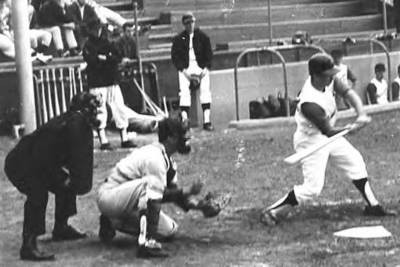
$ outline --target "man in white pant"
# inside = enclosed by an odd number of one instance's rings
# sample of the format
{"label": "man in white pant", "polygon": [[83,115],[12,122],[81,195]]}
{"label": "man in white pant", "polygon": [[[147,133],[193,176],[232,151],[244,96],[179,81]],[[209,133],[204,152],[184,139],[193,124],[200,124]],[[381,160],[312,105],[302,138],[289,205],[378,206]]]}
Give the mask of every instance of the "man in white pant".
{"label": "man in white pant", "polygon": [[[349,127],[351,131],[356,131],[371,120],[363,110],[362,103],[358,95],[334,75],[340,70],[335,67],[331,56],[320,53],[311,57],[308,63],[309,75],[299,95],[299,101],[295,115],[297,129],[294,135],[294,147],[297,152],[319,143]],[[318,196],[323,188],[328,157],[332,164],[342,172],[343,177],[350,179],[363,196],[367,204],[363,214],[371,216],[377,216],[394,215],[394,213],[383,209],[375,197],[369,184],[367,171],[362,155],[343,137],[319,150],[301,161],[304,180],[303,185],[297,185],[286,195],[262,212],[261,221],[268,225],[275,224],[287,215],[292,207]],[[355,123],[350,126],[342,127],[335,127],[337,109],[335,101],[334,92],[345,98],[356,111],[358,116]]]}
{"label": "man in white pant", "polygon": [[187,189],[178,188],[176,172],[176,165],[170,156],[177,152],[184,154],[190,153],[190,147],[187,143],[188,138],[185,137],[187,130],[180,119],[167,118],[159,122],[159,141],[142,147],[133,151],[129,155],[118,162],[98,191],[98,206],[101,212],[99,236],[102,241],[109,242],[113,239],[116,230],[138,236],[139,249],[137,253],[138,257],[164,257],[168,255],[162,250],[161,244],[155,240],[160,237],[168,238],[173,236],[177,230],[177,222],[161,211],[161,203],[166,202],[172,202],[181,207],[186,211],[190,208],[189,197],[200,192],[202,184],[197,182]]}
{"label": "man in white pant", "polygon": [[191,90],[200,90],[200,101],[203,111],[203,130],[212,131],[213,127],[211,123],[211,116],[210,112],[211,104],[210,77],[209,70],[211,66],[212,54],[211,43],[209,37],[199,29],[195,27],[195,18],[193,13],[189,12],[182,15],[182,20],[185,30],[176,36],[174,38],[171,52],[172,62],[178,71],[179,83],[180,108],[184,119],[187,120],[191,104]]}

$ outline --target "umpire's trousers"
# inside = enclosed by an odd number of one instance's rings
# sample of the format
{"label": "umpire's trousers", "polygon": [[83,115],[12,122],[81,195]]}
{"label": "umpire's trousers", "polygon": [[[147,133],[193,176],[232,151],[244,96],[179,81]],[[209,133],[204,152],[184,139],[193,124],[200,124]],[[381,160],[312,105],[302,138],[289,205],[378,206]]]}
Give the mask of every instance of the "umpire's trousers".
{"label": "umpire's trousers", "polygon": [[29,176],[21,175],[18,167],[14,165],[8,157],[5,166],[5,172],[12,183],[19,191],[27,196],[24,209],[23,236],[32,235],[38,236],[45,233],[45,222],[46,210],[48,199],[48,192],[51,192],[55,194],[55,222],[65,222],[70,217],[77,213],[76,204],[76,194],[62,185],[62,179],[59,177],[65,177],[65,173],[61,169],[50,172],[46,172]]}

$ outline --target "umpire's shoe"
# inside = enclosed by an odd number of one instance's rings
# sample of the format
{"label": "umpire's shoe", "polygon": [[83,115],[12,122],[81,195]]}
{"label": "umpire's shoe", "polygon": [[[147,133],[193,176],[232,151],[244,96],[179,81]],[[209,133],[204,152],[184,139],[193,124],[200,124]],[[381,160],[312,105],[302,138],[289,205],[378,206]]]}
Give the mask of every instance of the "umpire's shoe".
{"label": "umpire's shoe", "polygon": [[366,206],[363,213],[366,216],[375,216],[379,217],[386,216],[395,216],[397,215],[395,211],[387,210],[386,210],[380,205],[376,205],[374,206]]}
{"label": "umpire's shoe", "polygon": [[66,225],[60,226],[55,226],[53,231],[52,233],[52,237],[53,241],[76,240],[85,238],[88,236],[84,233],[82,233],[77,230],[71,226],[67,224]]}
{"label": "umpire's shoe", "polygon": [[140,258],[152,258],[156,257],[161,258],[170,256],[162,249],[162,245],[160,243],[153,239],[148,239],[143,245],[139,245],[137,252],[137,257]]}
{"label": "umpire's shoe", "polygon": [[36,236],[34,235],[24,235],[23,238],[23,242],[22,246],[20,250],[20,258],[21,260],[42,261],[48,261],[55,260],[55,258],[54,254],[47,253],[39,250],[37,246]]}
{"label": "umpire's shoe", "polygon": [[99,237],[102,242],[107,243],[111,242],[114,237],[115,237],[116,233],[115,229],[113,227],[111,222],[109,218],[104,215],[100,215],[100,222]]}

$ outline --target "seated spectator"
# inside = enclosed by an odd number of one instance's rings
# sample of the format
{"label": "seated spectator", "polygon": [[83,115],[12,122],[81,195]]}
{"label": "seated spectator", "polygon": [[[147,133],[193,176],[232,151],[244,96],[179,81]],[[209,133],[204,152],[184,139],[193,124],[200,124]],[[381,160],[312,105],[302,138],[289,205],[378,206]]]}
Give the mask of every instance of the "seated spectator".
{"label": "seated spectator", "polygon": [[121,28],[123,28],[123,32],[121,37],[120,37],[116,40],[115,44],[122,57],[122,62],[123,64],[132,60],[132,59],[136,59],[138,58],[136,49],[137,51],[136,43],[134,37],[134,28],[129,26],[130,25],[126,24]]}
{"label": "seated spectator", "polygon": [[123,25],[127,23],[127,20],[117,13],[99,4],[94,0],[86,0],[87,4],[91,6],[94,9],[102,24],[110,24],[118,27],[122,27]]}
{"label": "seated spectator", "polygon": [[[48,0],[41,6],[38,15],[38,23],[39,27],[43,28],[51,32],[53,36],[54,43],[56,47],[58,56],[67,55],[74,56],[79,54],[78,45],[73,32],[75,25],[72,18],[67,14],[66,9],[65,0]],[[69,51],[63,54],[64,48],[60,31],[61,30],[64,35]]]}
{"label": "seated spectator", "polygon": [[392,84],[392,97],[393,101],[398,101],[399,99],[400,83],[400,65],[398,65],[397,71],[398,75],[394,80]]}
{"label": "seated spectator", "polygon": [[[334,61],[335,66],[340,70],[336,75],[336,77],[340,79],[343,83],[347,85],[351,88],[354,89],[356,84],[356,80],[357,80],[355,76],[348,66],[343,63],[343,54],[342,50],[337,49],[331,51],[331,55]],[[344,98],[336,94],[335,97],[337,108],[340,110],[347,109],[351,106],[346,102],[345,102]],[[351,84],[348,84],[350,80]]]}
{"label": "seated spectator", "polygon": [[73,2],[67,7],[67,11],[72,18],[75,24],[75,31],[74,29],[75,37],[80,45],[81,49],[88,36],[88,31],[87,26],[90,21],[97,20],[99,19],[93,7],[87,4],[87,0],[78,0]]}
{"label": "seated spectator", "polygon": [[381,63],[379,63],[375,65],[375,76],[370,82],[367,87],[367,94],[369,98],[369,102],[372,104],[383,104],[388,103],[388,97],[387,93],[388,89],[388,85],[385,79],[384,78],[385,69],[385,65]]}
{"label": "seated spectator", "polygon": [[[49,32],[45,30],[41,29],[37,29],[33,27],[30,27],[36,24],[36,13],[33,6],[29,4],[28,8],[29,16],[29,22],[30,26],[29,33],[30,38],[31,46],[37,53],[41,54],[45,54],[49,53],[49,49],[52,39],[52,34]],[[50,56],[46,56],[50,59],[52,57]],[[30,2],[29,0],[28,3]]]}

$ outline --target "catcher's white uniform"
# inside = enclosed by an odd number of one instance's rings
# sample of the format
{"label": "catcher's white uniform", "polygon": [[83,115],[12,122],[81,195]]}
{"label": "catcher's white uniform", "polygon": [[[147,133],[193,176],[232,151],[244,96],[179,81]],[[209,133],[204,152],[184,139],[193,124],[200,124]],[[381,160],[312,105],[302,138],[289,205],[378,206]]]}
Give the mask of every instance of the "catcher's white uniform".
{"label": "catcher's white uniform", "polygon": [[[301,202],[309,199],[320,194],[324,184],[326,166],[329,157],[334,166],[341,170],[344,177],[355,180],[364,178],[368,176],[364,161],[360,153],[343,137],[330,144],[301,161],[304,180],[303,184],[295,186],[294,190],[297,200]],[[296,151],[300,151],[320,142],[328,137],[322,133],[318,128],[303,115],[300,108],[304,102],[315,103],[322,108],[329,119],[332,126],[335,124],[337,111],[334,94],[334,88],[335,84],[334,80],[325,89],[325,91],[320,91],[314,88],[311,83],[310,76],[306,81],[299,96],[298,108],[295,114],[295,118],[297,125],[297,129],[294,135],[294,146]]]}
{"label": "catcher's white uniform", "polygon": [[[170,168],[175,170],[176,166],[167,155],[162,144],[157,142],[134,150],[126,157],[119,161],[113,169],[108,177],[98,190],[98,197],[97,202],[101,213],[110,218],[115,228],[123,232],[138,233],[139,229],[139,210],[146,208],[147,200],[162,200],[164,191],[168,184],[177,182],[176,174],[169,182],[167,179],[167,173]],[[160,214],[157,233],[165,237],[174,235],[177,230],[177,225],[175,221],[161,211]]]}

